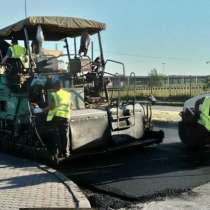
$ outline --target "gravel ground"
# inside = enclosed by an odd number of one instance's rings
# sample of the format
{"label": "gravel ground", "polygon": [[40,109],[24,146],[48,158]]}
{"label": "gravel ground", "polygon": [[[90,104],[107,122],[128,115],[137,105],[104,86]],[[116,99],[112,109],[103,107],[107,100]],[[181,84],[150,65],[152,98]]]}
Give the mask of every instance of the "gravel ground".
{"label": "gravel ground", "polygon": [[210,194],[210,183],[206,184],[183,193],[178,193],[175,195],[159,196],[150,199],[146,201],[139,202],[135,201],[128,201],[107,195],[95,193],[90,191],[85,192],[90,202],[92,207],[102,210],[158,210],[210,210],[210,202],[209,198]]}
{"label": "gravel ground", "polygon": [[85,190],[85,193],[90,203],[92,208],[96,208],[101,210],[122,209],[142,209],[144,205],[145,204],[141,203],[133,201],[128,201],[118,198],[106,194],[102,194],[94,192],[89,190]]}
{"label": "gravel ground", "polygon": [[177,111],[171,111],[157,110],[153,109],[152,114],[152,119],[155,121],[170,122],[177,122],[181,120],[181,118],[179,114],[181,112]]}
{"label": "gravel ground", "polygon": [[[168,192],[168,196],[158,195],[157,196],[150,198],[146,198],[140,201],[131,201],[125,200],[105,194],[94,192],[89,190],[85,190],[85,194],[91,204],[92,208],[96,208],[102,210],[154,210],[174,210],[176,209],[180,210],[185,209],[186,202],[182,203],[182,200],[188,200],[189,203],[194,197],[198,195],[198,193],[189,190],[185,190],[187,191],[183,193],[178,193]],[[177,205],[178,203],[180,207],[183,204],[183,208],[174,208],[173,205]],[[187,206],[193,206],[188,203]],[[164,208],[167,207],[169,206],[172,208]]]}
{"label": "gravel ground", "polygon": [[155,201],[144,204],[142,210],[199,210],[209,210],[210,208],[210,199],[209,201],[210,193],[210,183],[208,183],[193,189],[191,192],[187,193],[183,193],[178,196],[174,197],[167,197],[162,201],[155,202]]}

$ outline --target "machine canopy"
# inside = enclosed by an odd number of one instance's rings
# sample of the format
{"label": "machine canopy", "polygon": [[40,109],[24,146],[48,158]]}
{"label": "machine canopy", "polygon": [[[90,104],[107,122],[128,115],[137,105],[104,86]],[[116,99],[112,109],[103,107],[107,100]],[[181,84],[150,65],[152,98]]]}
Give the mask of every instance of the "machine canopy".
{"label": "machine canopy", "polygon": [[57,41],[66,37],[76,37],[81,35],[84,30],[88,30],[89,34],[94,34],[100,31],[105,29],[105,24],[91,20],[89,20],[78,18],[69,17],[49,16],[31,16],[16,23],[6,27],[2,29],[0,29],[0,38],[3,39],[11,39],[12,36],[16,37],[19,40],[23,40],[25,39],[24,28],[25,26],[27,28],[29,39],[32,40],[36,37],[37,27],[40,25],[42,28],[45,40],[48,41]]}

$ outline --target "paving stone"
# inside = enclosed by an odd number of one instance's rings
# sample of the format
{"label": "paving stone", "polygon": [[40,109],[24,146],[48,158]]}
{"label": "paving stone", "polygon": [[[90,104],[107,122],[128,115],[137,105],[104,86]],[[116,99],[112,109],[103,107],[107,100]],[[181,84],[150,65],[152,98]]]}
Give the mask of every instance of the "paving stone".
{"label": "paving stone", "polygon": [[[45,208],[49,207],[66,208],[74,208],[78,204],[76,204],[72,194],[68,189],[71,185],[66,186],[60,178],[54,173],[45,170],[39,167],[37,163],[35,163],[25,160],[7,155],[0,153],[0,210],[26,208],[26,207],[35,208],[43,207]],[[71,190],[74,195],[74,190],[76,193],[76,198],[82,203],[86,205],[81,207],[90,207],[89,202],[83,194],[74,183]],[[77,195],[78,194],[77,190],[80,191],[79,199]]]}

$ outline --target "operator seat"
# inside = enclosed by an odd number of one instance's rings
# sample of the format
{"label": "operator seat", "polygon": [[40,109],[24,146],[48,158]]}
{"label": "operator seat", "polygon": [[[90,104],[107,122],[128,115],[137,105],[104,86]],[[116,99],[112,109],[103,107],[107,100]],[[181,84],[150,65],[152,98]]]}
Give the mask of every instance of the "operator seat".
{"label": "operator seat", "polygon": [[71,75],[74,75],[78,73],[90,72],[91,70],[92,63],[90,58],[87,56],[85,57],[77,57],[73,59],[70,60],[69,66]]}

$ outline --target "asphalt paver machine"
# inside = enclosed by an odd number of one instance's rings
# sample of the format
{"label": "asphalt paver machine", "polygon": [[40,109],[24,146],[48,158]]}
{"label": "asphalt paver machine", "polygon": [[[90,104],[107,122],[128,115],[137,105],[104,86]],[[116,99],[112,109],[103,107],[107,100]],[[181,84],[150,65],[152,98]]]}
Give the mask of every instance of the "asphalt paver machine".
{"label": "asphalt paver machine", "polygon": [[[125,81],[125,68],[123,63],[109,59],[105,60],[103,52],[101,37],[101,31],[105,29],[105,24],[95,21],[77,18],[65,17],[45,17],[29,17],[0,30],[0,37],[1,41],[0,46],[2,58],[4,56],[9,46],[7,40],[11,40],[14,37],[23,43],[27,50],[28,65],[24,65],[19,58],[8,58],[5,65],[1,66],[0,77],[0,149],[5,151],[41,159],[51,160],[55,153],[54,148],[54,139],[59,138],[56,127],[50,126],[46,121],[46,113],[39,111],[48,104],[48,95],[52,89],[51,83],[55,79],[59,78],[62,82],[64,88],[71,92],[73,108],[70,125],[70,157],[91,153],[122,148],[132,145],[144,145],[157,144],[162,142],[164,135],[162,131],[153,131],[151,124],[151,106],[144,106],[136,102],[135,95],[131,98],[127,100],[121,100],[121,93],[122,85]],[[98,43],[98,57],[94,58],[94,45],[92,44],[90,56],[79,55],[77,45],[78,39],[85,32]],[[118,95],[114,98],[111,97],[107,87],[110,83],[109,76],[119,79],[121,85],[118,89]],[[64,43],[65,53],[58,50],[44,50],[42,46],[42,40],[49,44],[46,46],[51,46],[55,43]],[[113,74],[107,71],[107,63],[114,63],[122,66],[122,74]],[[127,86],[128,91],[135,93],[135,82],[134,85]],[[37,48],[32,51],[31,46],[34,41],[38,43]],[[130,80],[135,81],[135,77],[134,72],[130,76]],[[41,33],[41,39],[37,38],[39,33]]]}

